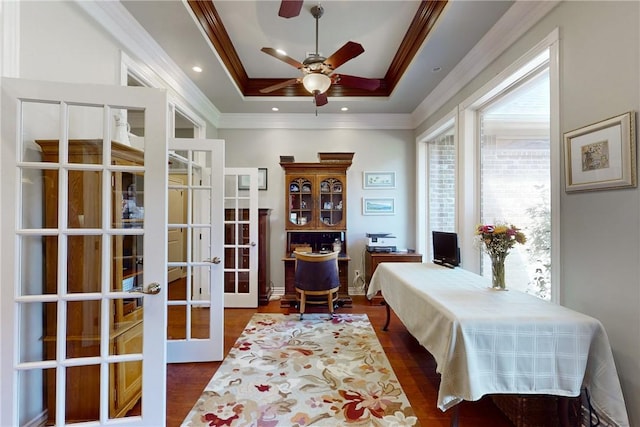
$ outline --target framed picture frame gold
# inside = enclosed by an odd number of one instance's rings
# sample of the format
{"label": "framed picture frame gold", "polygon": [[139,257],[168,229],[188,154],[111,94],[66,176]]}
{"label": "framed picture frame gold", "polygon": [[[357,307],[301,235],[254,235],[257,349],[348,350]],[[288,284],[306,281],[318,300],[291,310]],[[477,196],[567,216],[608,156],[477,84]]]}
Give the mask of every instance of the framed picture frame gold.
{"label": "framed picture frame gold", "polygon": [[637,187],[635,112],[631,111],[566,133],[564,135],[565,161],[565,192],[571,192],[601,190]]}

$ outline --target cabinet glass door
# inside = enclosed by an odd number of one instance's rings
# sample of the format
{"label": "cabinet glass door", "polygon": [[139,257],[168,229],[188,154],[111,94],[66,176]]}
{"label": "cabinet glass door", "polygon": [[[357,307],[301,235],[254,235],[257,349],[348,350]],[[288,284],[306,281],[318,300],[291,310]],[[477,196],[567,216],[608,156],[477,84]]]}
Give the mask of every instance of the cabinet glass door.
{"label": "cabinet glass door", "polygon": [[288,208],[289,216],[287,224],[291,228],[311,228],[315,226],[314,219],[313,210],[315,206],[314,193],[314,185],[311,179],[304,177],[297,177],[289,180],[288,185]]}
{"label": "cabinet glass door", "polygon": [[321,177],[320,184],[320,196],[319,200],[320,210],[320,219],[322,226],[331,227],[338,227],[343,225],[344,211],[344,185],[341,180],[333,177]]}

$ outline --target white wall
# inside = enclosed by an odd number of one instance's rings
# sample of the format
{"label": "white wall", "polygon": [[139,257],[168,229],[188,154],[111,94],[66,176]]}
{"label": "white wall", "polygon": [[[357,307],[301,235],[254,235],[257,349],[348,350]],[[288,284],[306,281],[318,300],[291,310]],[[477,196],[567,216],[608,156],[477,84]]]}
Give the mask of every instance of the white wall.
{"label": "white wall", "polygon": [[[284,172],[279,163],[281,155],[293,155],[296,162],[318,162],[317,152],[354,152],[353,164],[347,172],[347,252],[352,260],[349,265],[349,284],[353,284],[354,270],[364,270],[363,258],[366,232],[391,232],[398,237],[398,248],[415,248],[415,238],[413,234],[415,211],[414,197],[415,185],[414,137],[412,131],[338,130],[315,130],[261,129],[253,130],[219,129],[218,136],[226,141],[226,165],[230,167],[268,167],[268,190],[260,192],[259,208],[272,208],[270,227],[271,239],[270,276],[278,294],[284,291],[284,266],[282,261],[285,251],[284,209],[285,205]],[[396,188],[388,190],[363,190],[362,185],[362,171],[396,171]],[[395,197],[396,214],[392,216],[362,216],[362,197]]]}
{"label": "white wall", "polygon": [[20,33],[20,78],[80,83],[119,84],[120,51],[111,39],[96,29],[96,25],[84,16],[73,2],[60,2],[29,1],[21,3],[20,14],[21,18]]}
{"label": "white wall", "polygon": [[[561,193],[560,208],[561,304],[600,319],[608,333],[624,395],[631,425],[640,425],[640,189],[627,189],[581,193]],[[436,122],[459,103],[535,45],[555,28],[560,29],[560,133],[566,132],[632,110],[637,112],[640,108],[640,2],[573,1],[561,3],[526,34],[418,128],[418,134]],[[564,190],[564,177],[561,186]]]}
{"label": "white wall", "polygon": [[[640,233],[639,222],[640,216],[639,189],[561,195],[561,256],[563,264],[562,277],[563,288],[562,299],[567,306],[594,316],[602,321],[610,338],[625,397],[631,425],[640,425]],[[562,116],[561,131],[566,132],[630,110],[640,111],[639,85],[640,75],[640,3],[636,2],[587,2],[579,5],[567,4],[558,10],[557,15],[565,23],[562,39],[563,60],[561,82]],[[611,23],[602,27],[602,22]],[[585,51],[587,45],[592,51]]]}

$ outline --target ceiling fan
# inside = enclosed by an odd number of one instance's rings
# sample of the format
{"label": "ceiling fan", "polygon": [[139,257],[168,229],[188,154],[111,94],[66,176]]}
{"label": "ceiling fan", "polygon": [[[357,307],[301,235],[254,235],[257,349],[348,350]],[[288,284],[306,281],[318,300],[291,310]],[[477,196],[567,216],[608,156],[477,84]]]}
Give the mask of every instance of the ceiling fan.
{"label": "ceiling fan", "polygon": [[278,15],[285,18],[290,18],[295,17],[299,15],[303,4],[303,0],[282,0],[281,3]]}
{"label": "ceiling fan", "polygon": [[[328,103],[326,92],[332,84],[336,84],[373,91],[379,88],[380,80],[333,73],[338,67],[364,52],[364,48],[358,43],[350,41],[327,58],[318,54],[318,22],[324,11],[321,5],[311,7],[311,13],[316,21],[316,40],[315,53],[310,54],[307,58],[300,62],[272,48],[265,47],[260,50],[302,71],[302,77],[292,79],[261,89],[260,93],[269,93],[294,84],[302,83],[306,90],[313,94],[316,106],[322,106]],[[284,4],[299,3],[302,7],[302,1],[283,1],[281,5],[281,12]]]}

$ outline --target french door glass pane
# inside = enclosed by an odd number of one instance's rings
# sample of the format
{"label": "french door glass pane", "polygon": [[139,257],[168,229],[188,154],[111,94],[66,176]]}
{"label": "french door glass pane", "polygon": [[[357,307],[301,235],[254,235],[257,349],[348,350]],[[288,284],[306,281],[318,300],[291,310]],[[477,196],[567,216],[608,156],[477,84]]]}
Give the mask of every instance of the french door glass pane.
{"label": "french door glass pane", "polygon": [[[23,102],[21,106],[22,110],[22,128],[26,130],[34,129],[38,129],[38,135],[45,136],[55,142],[57,151],[57,142],[60,137],[59,133],[60,129],[60,116],[61,106],[57,103],[33,102]],[[21,160],[31,162],[57,162],[57,159],[49,156],[42,156],[41,147],[36,142],[32,132],[27,131],[22,133],[23,138],[22,141]]]}
{"label": "french door glass pane", "polygon": [[[57,293],[58,288],[57,281],[57,266],[56,259],[51,260],[51,267],[44,272],[40,269],[33,268],[34,265],[43,265],[45,260],[44,253],[52,253],[50,248],[57,248],[58,242],[57,236],[19,236],[21,258],[30,261],[21,265],[20,280],[21,280],[20,295],[30,295],[53,294]],[[46,281],[50,286],[44,286],[43,274],[47,276]]]}
{"label": "french door glass pane", "polygon": [[42,343],[42,338],[44,334],[43,327],[48,318],[56,319],[57,311],[57,302],[34,302],[32,303],[22,303],[19,307],[19,320],[22,331],[18,358],[20,363],[33,362],[37,362],[55,359],[55,352],[47,351],[46,347],[53,345],[55,346],[55,342],[50,339],[45,341],[44,347]]}
{"label": "french door glass pane", "polygon": [[[45,404],[46,397],[55,403],[55,386],[56,368],[46,369],[37,369],[24,370],[18,371],[18,391],[17,402],[20,409],[19,418],[19,425],[22,426],[32,425],[33,421],[39,414],[37,409]],[[38,396],[32,391],[42,389],[45,378],[53,381],[53,392],[51,396],[43,397]]]}

